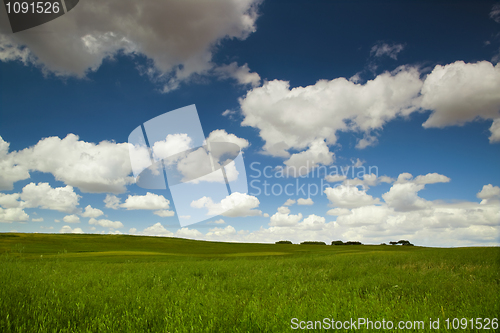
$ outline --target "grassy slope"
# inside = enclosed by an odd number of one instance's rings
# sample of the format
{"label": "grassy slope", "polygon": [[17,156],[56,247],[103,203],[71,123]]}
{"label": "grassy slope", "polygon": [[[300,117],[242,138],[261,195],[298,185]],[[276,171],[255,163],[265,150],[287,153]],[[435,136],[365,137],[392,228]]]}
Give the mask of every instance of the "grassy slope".
{"label": "grassy slope", "polygon": [[375,320],[424,320],[440,318],[442,330],[444,318],[491,318],[499,315],[500,293],[500,248],[469,248],[443,249],[391,246],[341,246],[250,244],[204,242],[170,238],[93,235],[0,234],[0,314],[0,332],[147,332],[289,332],[292,317],[302,320],[321,320],[326,317],[342,320],[365,317]]}

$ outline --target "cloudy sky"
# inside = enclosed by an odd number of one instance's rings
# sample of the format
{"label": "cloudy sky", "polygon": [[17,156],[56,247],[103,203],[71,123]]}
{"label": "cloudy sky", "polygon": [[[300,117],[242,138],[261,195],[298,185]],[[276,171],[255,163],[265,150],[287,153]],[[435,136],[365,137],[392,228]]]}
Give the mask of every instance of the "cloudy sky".
{"label": "cloudy sky", "polygon": [[[13,35],[3,6],[0,11],[0,232],[120,233],[245,242],[353,240],[371,244],[407,239],[416,245],[435,246],[500,245],[500,2],[491,1],[275,1],[239,0],[193,1],[81,0],[72,11],[48,23]],[[195,104],[207,142],[228,142],[239,146],[246,170],[247,193],[242,190],[225,194],[193,191],[186,210],[174,202],[171,189],[147,189],[137,186],[130,158],[129,135],[140,125],[169,111]],[[176,133],[157,147],[166,157],[199,146],[188,133]],[[198,170],[187,156],[176,157],[180,174],[193,180]],[[246,181],[233,163],[225,167],[228,181]],[[202,216],[206,220],[193,224],[195,216]]]}

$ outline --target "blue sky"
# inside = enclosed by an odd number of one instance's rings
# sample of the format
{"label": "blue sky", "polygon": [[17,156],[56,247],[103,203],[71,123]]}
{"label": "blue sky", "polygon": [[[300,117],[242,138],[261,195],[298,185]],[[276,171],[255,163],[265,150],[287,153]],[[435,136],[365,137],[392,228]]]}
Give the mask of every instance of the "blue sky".
{"label": "blue sky", "polygon": [[[82,0],[70,13],[43,25],[13,35],[2,7],[0,16],[0,232],[48,232],[123,233],[246,242],[357,240],[371,244],[407,239],[418,245],[431,246],[498,245],[500,218],[500,38],[500,3],[492,1],[269,1],[235,0],[193,3],[171,2],[154,3]],[[194,223],[184,216],[183,227],[169,189],[143,189],[134,183],[127,142],[131,131],[156,116],[194,104],[207,140],[234,142],[242,148],[249,190],[218,198],[214,194],[192,204],[193,212],[208,214],[205,221]],[[268,195],[264,194],[264,181],[277,191]],[[277,192],[288,185],[289,195]],[[301,169],[302,174],[294,178],[292,171]],[[280,177],[279,170],[291,173]],[[263,176],[264,167],[271,177]]]}

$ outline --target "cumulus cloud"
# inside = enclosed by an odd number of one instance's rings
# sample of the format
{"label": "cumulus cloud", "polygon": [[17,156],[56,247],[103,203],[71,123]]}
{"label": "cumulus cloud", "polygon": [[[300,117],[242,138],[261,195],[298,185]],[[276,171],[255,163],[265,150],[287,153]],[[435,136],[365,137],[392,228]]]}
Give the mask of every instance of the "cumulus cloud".
{"label": "cumulus cloud", "polygon": [[[431,110],[431,116],[422,124],[426,128],[459,125],[478,119],[492,120],[490,142],[500,142],[500,64],[494,66],[489,62],[466,63],[459,61],[444,66],[438,65],[422,81],[421,74],[417,68],[402,65],[394,71],[380,74],[374,79],[361,84],[341,77],[329,81],[320,79],[315,85],[291,88],[288,82],[279,80],[267,81],[261,86],[250,90],[239,101],[243,117],[242,125],[256,128],[264,141],[263,152],[270,155],[285,158],[285,167],[292,166],[298,167],[311,162],[326,164],[331,163],[328,148],[337,142],[338,132],[351,132],[359,136],[357,146],[361,149],[376,144],[378,131],[388,122],[398,117],[405,117],[416,111]],[[340,176],[330,178],[331,182],[339,180]]]}
{"label": "cumulus cloud", "polygon": [[166,229],[162,224],[158,222],[158,223],[144,229],[140,234],[142,234],[152,236],[165,236],[170,237],[174,236],[174,234]]}
{"label": "cumulus cloud", "polygon": [[[387,176],[383,176],[377,177],[377,175],[372,173],[370,174],[366,174],[362,175],[362,179],[357,178],[348,179],[344,176],[340,177],[336,177],[336,179],[344,179],[342,184],[346,186],[356,187],[361,185],[366,192],[371,186],[375,186],[381,183],[391,183],[395,180]],[[324,178],[326,179],[335,180],[334,176]]]}
{"label": "cumulus cloud", "polygon": [[105,203],[105,206],[106,208],[115,209],[115,210],[119,208],[121,203],[119,198],[117,196],[113,195],[107,194],[103,202]]}
{"label": "cumulus cloud", "polygon": [[71,233],[82,234],[83,232],[81,228],[76,228],[72,229],[71,227],[66,225],[67,226],[63,226],[59,231],[59,233]]}
{"label": "cumulus cloud", "polygon": [[41,217],[39,218],[32,218],[32,220],[30,221],[35,222],[43,222],[44,220],[45,219]]}
{"label": "cumulus cloud", "polygon": [[334,153],[330,152],[328,147],[324,140],[315,140],[309,145],[308,149],[298,153],[292,154],[289,159],[283,163],[286,165],[285,170],[286,174],[297,177],[307,174],[320,164],[325,165],[329,165],[333,163],[334,159]]}
{"label": "cumulus cloud", "polygon": [[429,203],[425,200],[419,197],[417,193],[424,188],[424,184],[406,183],[401,183],[397,184],[394,184],[388,192],[382,195],[385,202],[396,211],[400,211],[404,212],[409,211],[424,209],[429,207]]}
{"label": "cumulus cloud", "polygon": [[20,207],[21,203],[21,201],[19,201],[20,197],[19,193],[8,194],[0,193],[0,206],[4,208],[13,208]]}
{"label": "cumulus cloud", "polygon": [[83,217],[96,218],[104,214],[100,209],[94,208],[90,206],[92,205],[89,205],[85,207],[85,211],[80,215]]}
{"label": "cumulus cloud", "polygon": [[[167,92],[178,87],[180,83],[196,76],[212,73],[217,66],[212,62],[212,56],[222,39],[244,39],[255,30],[255,21],[257,17],[257,6],[260,1],[252,0],[224,0],[213,2],[170,1],[160,2],[137,2],[129,0],[112,0],[104,2],[96,0],[79,2],[78,8],[42,26],[14,34],[11,33],[5,11],[1,11],[0,26],[0,61],[21,60],[25,65],[32,64],[58,76],[70,76],[85,77],[89,71],[96,71],[101,65],[104,59],[113,59],[114,55],[122,54],[127,56],[142,55],[148,59],[147,64],[139,67],[142,73],[163,86],[163,91]],[[239,67],[234,63],[220,69],[216,74],[234,78],[240,83],[256,83],[259,77],[250,72],[246,65]]]}
{"label": "cumulus cloud", "polygon": [[8,223],[17,222],[23,222],[28,220],[29,219],[29,215],[24,212],[21,208],[5,208],[5,209],[0,207],[0,222]]}
{"label": "cumulus cloud", "polygon": [[351,210],[346,208],[335,208],[327,211],[327,215],[338,216],[347,215],[351,214]]}
{"label": "cumulus cloud", "polygon": [[312,199],[311,198],[303,199],[305,198],[300,198],[297,200],[297,204],[300,205],[313,205],[314,203]]}
{"label": "cumulus cloud", "polygon": [[168,134],[165,140],[160,140],[155,142],[152,148],[153,153],[156,160],[166,159],[165,161],[167,165],[173,164],[177,160],[174,158],[168,159],[168,157],[174,156],[178,158],[182,157],[182,155],[176,155],[194,147],[193,146],[192,139],[188,135],[184,133],[178,133],[174,134]]}
{"label": "cumulus cloud", "polygon": [[29,171],[36,171],[50,173],[58,180],[68,185],[79,188],[82,192],[97,193],[107,192],[116,193],[126,192],[125,185],[132,183],[134,178],[129,176],[131,169],[128,150],[128,143],[119,144],[106,141],[97,144],[81,141],[75,134],[68,134],[65,138],[51,137],[40,140],[35,146],[19,151],[8,153],[8,145],[0,138],[0,190],[12,189],[14,182],[30,178]]}
{"label": "cumulus cloud", "polygon": [[381,43],[377,43],[377,44],[373,46],[370,52],[370,55],[376,57],[381,57],[386,56],[391,58],[395,60],[397,60],[397,55],[404,49],[404,45],[402,44],[393,44]]}
{"label": "cumulus cloud", "polygon": [[216,237],[216,238],[220,237],[231,236],[236,234],[237,233],[234,227],[233,227],[229,225],[224,228],[213,228],[208,230],[210,231],[206,234],[208,238],[209,237],[212,238]]}
{"label": "cumulus cloud", "polygon": [[485,204],[489,203],[493,201],[499,201],[500,199],[500,187],[496,186],[491,185],[493,184],[487,184],[489,185],[484,185],[481,191],[477,193],[477,197],[481,199],[482,199],[481,204]]}
{"label": "cumulus cloud", "polygon": [[292,199],[287,199],[285,203],[284,202],[283,206],[290,206],[296,203],[296,201]]}
{"label": "cumulus cloud", "polygon": [[413,183],[418,185],[422,185],[438,183],[446,183],[452,180],[448,177],[437,173],[429,173],[425,175],[419,175],[413,179],[413,175],[409,173],[401,173],[395,182],[395,184]]}
{"label": "cumulus cloud", "polygon": [[500,142],[500,118],[498,118],[494,120],[489,130],[490,130],[491,134],[489,138],[490,143],[493,143]]}
{"label": "cumulus cloud", "polygon": [[203,235],[201,232],[195,229],[191,229],[184,227],[186,228],[182,228],[176,231],[175,235],[176,237],[192,239],[200,239]]}
{"label": "cumulus cloud", "polygon": [[239,100],[244,119],[242,125],[258,128],[261,138],[265,140],[264,152],[276,156],[289,158],[291,149],[303,151],[315,142],[318,146],[324,140],[328,146],[337,142],[337,131],[348,131],[369,134],[374,130],[382,128],[384,124],[398,116],[406,116],[418,108],[416,101],[422,85],[419,70],[411,67],[401,67],[391,73],[386,72],[363,84],[358,84],[341,77],[330,81],[320,80],[314,85],[303,87],[290,88],[289,82],[278,80],[268,81],[261,86],[248,91],[245,97]]}
{"label": "cumulus cloud", "polygon": [[200,209],[205,208],[208,210],[207,215],[221,215],[229,217],[240,217],[262,215],[262,211],[254,209],[259,206],[260,202],[255,196],[237,192],[233,192],[219,203],[214,203],[211,198],[205,196],[191,203],[191,207]]}
{"label": "cumulus cloud", "polygon": [[444,66],[437,65],[427,77],[422,88],[422,99],[421,104],[422,108],[433,111],[429,118],[423,124],[424,128],[441,127],[455,125],[462,125],[467,122],[477,119],[495,119],[500,118],[500,64],[493,66],[490,62],[484,61],[473,63],[465,63],[461,60]]}
{"label": "cumulus cloud", "polygon": [[62,212],[70,213],[76,210],[80,196],[73,191],[73,187],[68,185],[65,187],[52,188],[48,183],[30,183],[23,188],[20,197],[23,201],[22,206],[25,208],[31,208],[38,207],[45,209],[56,210]]}
{"label": "cumulus cloud", "polygon": [[269,225],[272,226],[278,227],[291,226],[297,225],[297,224],[303,217],[301,213],[300,213],[296,215],[292,215],[290,214],[290,210],[287,206],[282,206],[278,208],[278,212],[271,216]]}
{"label": "cumulus cloud", "polygon": [[327,175],[325,178],[326,181],[331,182],[341,182],[347,179],[347,176],[343,175],[335,174],[331,175]]}
{"label": "cumulus cloud", "polygon": [[66,223],[80,223],[80,220],[78,216],[74,214],[70,215],[67,215],[63,217],[63,221]]}
{"label": "cumulus cloud", "polygon": [[148,192],[147,194],[142,196],[140,195],[129,195],[123,204],[119,206],[128,210],[163,210],[169,208],[170,201],[163,196]]}
{"label": "cumulus cloud", "polygon": [[152,213],[154,214],[161,217],[170,217],[175,215],[175,213],[174,211],[166,210],[159,210]]}
{"label": "cumulus cloud", "polygon": [[225,224],[225,221],[222,219],[218,219],[220,220],[211,221],[213,222],[207,222],[210,224]]}
{"label": "cumulus cloud", "polygon": [[239,84],[246,85],[250,85],[253,87],[259,86],[261,78],[256,72],[251,73],[249,68],[247,64],[239,67],[236,62],[232,62],[231,64],[227,65],[222,65],[215,69],[215,73],[219,75],[222,78],[234,78]]}
{"label": "cumulus cloud", "polygon": [[370,195],[366,194],[366,192],[358,189],[358,187],[341,185],[334,188],[326,188],[324,191],[331,203],[334,207],[345,208],[353,208],[370,205],[381,203],[378,198],[374,198]]}
{"label": "cumulus cloud", "polygon": [[112,221],[105,219],[101,219],[97,220],[94,218],[90,218],[89,223],[91,225],[98,225],[106,228],[115,229],[122,228],[125,226],[119,221]]}
{"label": "cumulus cloud", "polygon": [[16,154],[14,153],[9,153],[9,149],[10,143],[4,141],[0,135],[0,190],[12,190],[14,183],[20,180],[28,179],[30,177],[29,173],[29,169],[23,165],[19,165],[18,161],[15,160]]}

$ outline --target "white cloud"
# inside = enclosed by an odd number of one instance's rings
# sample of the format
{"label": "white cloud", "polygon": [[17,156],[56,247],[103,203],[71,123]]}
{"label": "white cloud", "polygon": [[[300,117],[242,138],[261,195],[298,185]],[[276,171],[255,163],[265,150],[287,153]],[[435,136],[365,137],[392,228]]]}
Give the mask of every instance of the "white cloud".
{"label": "white cloud", "polygon": [[500,64],[493,66],[490,62],[484,61],[473,63],[465,63],[461,60],[444,66],[437,65],[427,77],[422,88],[422,98],[421,105],[424,109],[433,110],[432,115],[422,124],[426,128],[438,127],[442,128],[446,126],[460,125],[478,118],[487,119],[495,119],[500,117]]}
{"label": "white cloud", "polygon": [[41,217],[39,218],[32,218],[32,220],[30,221],[35,222],[42,222],[45,220]]}
{"label": "white cloud", "polygon": [[208,222],[208,223],[219,224],[225,224],[225,221],[222,219],[220,219],[212,222]]}
{"label": "white cloud", "polygon": [[0,206],[6,208],[15,208],[20,207],[21,203],[21,201],[19,201],[20,197],[19,193],[8,194],[0,193]]}
{"label": "white cloud", "polygon": [[[19,165],[16,159],[16,153],[9,153],[9,148],[10,144],[7,142],[0,136],[0,190],[12,190],[14,183],[20,180],[28,179],[30,177],[28,168],[23,165]],[[1,53],[1,47],[0,49],[0,55]]]}
{"label": "white cloud", "polygon": [[[111,59],[120,52],[126,55],[142,55],[146,57],[149,65],[141,68],[142,73],[149,76],[153,81],[164,85],[163,92],[177,88],[181,82],[190,80],[193,76],[207,74],[216,66],[212,63],[212,53],[216,51],[221,40],[234,38],[245,39],[250,33],[254,32],[258,1],[252,0],[224,0],[213,2],[170,1],[164,2],[137,2],[125,0],[111,0],[104,2],[96,0],[90,0],[79,3],[77,9],[52,21],[28,31],[12,34],[7,24],[0,26],[0,60],[5,61],[20,60],[26,64],[34,64],[42,68],[43,72],[52,72],[59,76],[71,75],[83,77],[90,71],[96,71],[107,57]],[[223,69],[227,76],[235,77],[239,82],[256,81],[253,75],[243,66],[232,71]],[[6,11],[2,11],[1,22],[7,22]],[[50,33],[38,33],[43,30]]]}
{"label": "white cloud", "polygon": [[379,75],[375,79],[360,85],[340,77],[331,81],[321,80],[314,85],[290,89],[289,82],[277,80],[267,82],[261,87],[252,89],[239,101],[244,118],[242,125],[256,127],[261,137],[265,140],[264,152],[275,156],[290,157],[290,149],[302,151],[318,140],[324,140],[329,145],[336,144],[338,131],[351,131],[369,134],[374,130],[382,128],[385,123],[399,116],[405,116],[418,109],[417,98],[422,84],[418,70],[410,67],[401,67],[391,73],[387,72]]}
{"label": "white cloud", "polygon": [[25,202],[21,205],[25,208],[30,208],[39,207],[43,209],[57,210],[57,211],[69,213],[75,211],[80,196],[73,191],[73,187],[68,185],[65,187],[52,188],[48,183],[30,183],[23,188],[20,198]]}
{"label": "white cloud", "polygon": [[311,142],[307,150],[305,150],[299,153],[292,154],[289,159],[284,162],[286,166],[285,170],[286,174],[297,177],[307,174],[320,164],[325,165],[329,165],[333,163],[334,159],[334,153],[330,152],[329,149],[324,140],[317,139]]}
{"label": "white cloud", "polygon": [[500,200],[500,187],[496,186],[491,185],[493,184],[487,184],[489,185],[484,185],[481,191],[477,193],[477,197],[481,199],[482,199],[481,204],[486,204],[495,200]]}
{"label": "white cloud", "polygon": [[358,187],[341,185],[334,188],[326,188],[324,191],[331,203],[334,207],[345,208],[354,208],[358,207],[371,205],[380,203],[379,198],[374,198],[370,195],[366,194],[367,193],[356,188]]}
{"label": "white cloud", "polygon": [[191,207],[200,209],[204,208],[208,209],[207,215],[221,215],[229,217],[240,217],[261,215],[263,213],[259,210],[256,210],[260,203],[256,197],[246,194],[237,192],[233,192],[219,203],[214,203],[211,198],[205,196],[191,203]]}
{"label": "white cloud", "polygon": [[448,177],[437,173],[429,173],[425,175],[419,175],[413,179],[413,175],[405,172],[400,174],[395,182],[395,184],[413,183],[418,185],[422,185],[438,183],[446,183],[452,180]]}
{"label": "white cloud", "polygon": [[80,220],[78,216],[74,214],[70,215],[67,215],[63,217],[63,221],[66,223],[80,223]]}
{"label": "white cloud", "polygon": [[75,233],[79,234],[83,233],[82,229],[80,228],[75,228],[73,229],[69,226],[64,226],[60,229],[59,233]]}
{"label": "white cloud", "polygon": [[137,229],[135,228],[130,228],[129,230],[129,234],[135,234],[137,231]]}
{"label": "white cloud", "polygon": [[0,222],[12,223],[13,222],[23,222],[28,220],[29,219],[29,215],[24,212],[21,208],[0,208]]}
{"label": "white cloud", "polygon": [[[227,142],[236,144],[241,150],[246,149],[249,145],[249,144],[248,140],[241,138],[237,137],[236,135],[227,133],[224,129],[219,129],[211,132],[208,137],[206,141],[209,143],[214,142]],[[240,150],[236,151],[231,151],[232,155],[236,155],[239,151]],[[217,154],[215,154],[215,157],[218,158]]]}
{"label": "white cloud", "polygon": [[247,64],[239,67],[235,61],[230,64],[221,66],[215,69],[215,73],[219,75],[222,78],[234,78],[240,84],[245,85],[249,84],[253,87],[259,86],[261,78],[256,72],[251,73],[249,68]]}
{"label": "white cloud", "polygon": [[96,220],[95,218],[90,218],[89,223],[91,225],[98,225],[106,228],[115,229],[122,228],[125,226],[119,221],[112,221],[105,219]]}
{"label": "white cloud", "polygon": [[388,192],[382,195],[385,202],[396,211],[406,212],[416,210],[424,209],[429,207],[430,203],[423,199],[418,196],[417,193],[424,188],[424,184],[406,183],[397,183],[399,184],[394,184]]}
{"label": "white cloud", "polygon": [[278,208],[278,212],[271,216],[269,225],[272,226],[276,227],[295,226],[302,219],[303,215],[300,213],[296,215],[292,215],[290,214],[290,210],[287,206],[282,206]]}
{"label": "white cloud", "polygon": [[498,3],[494,5],[493,6],[490,13],[490,18],[494,20],[495,22],[500,23],[500,4]]}
{"label": "white cloud", "polygon": [[[166,164],[169,165],[173,163],[182,156],[176,154],[181,153],[193,147],[192,139],[185,133],[179,133],[177,134],[168,134],[165,140],[157,141],[153,144],[152,150],[154,154],[156,160],[161,160],[165,159]],[[175,156],[173,155],[178,155],[173,158],[169,159],[167,157]]]}
{"label": "white cloud", "polygon": [[92,205],[89,205],[85,207],[85,211],[80,215],[83,217],[96,218],[104,214],[100,209],[94,208],[90,206]]}
{"label": "white cloud", "polygon": [[333,175],[327,175],[325,178],[326,181],[331,182],[340,182],[345,180],[348,178],[344,175],[335,174]]}
{"label": "white cloud", "polygon": [[338,216],[347,215],[351,214],[351,210],[346,208],[335,208],[327,211],[327,215]]}
{"label": "white cloud", "polygon": [[7,153],[8,145],[0,139],[0,189],[12,189],[14,182],[29,178],[29,170],[50,173],[58,180],[73,187],[78,187],[82,192],[97,193],[107,192],[118,193],[125,192],[125,185],[133,183],[133,177],[127,177],[131,172],[128,149],[128,143],[119,144],[106,141],[97,144],[80,141],[75,134],[69,134],[63,139],[56,137],[50,137],[40,140],[35,146],[16,152]]}
{"label": "white cloud", "polygon": [[174,234],[163,227],[161,223],[157,223],[144,229],[140,234],[152,236],[165,236],[170,237],[174,236]]}
{"label": "white cloud", "polygon": [[229,225],[224,228],[217,228],[209,229],[209,232],[205,235],[208,237],[212,238],[216,238],[234,235],[236,234],[236,232],[235,228]]}
{"label": "white cloud", "polygon": [[450,181],[450,178],[447,177],[443,175],[436,173],[429,173],[426,175],[420,175],[415,178],[414,183],[417,184],[423,184],[423,185],[427,184],[442,183],[446,183]]}
{"label": "white cloud", "polygon": [[170,217],[175,215],[175,213],[174,211],[166,210],[159,210],[152,213],[161,217]]}
{"label": "white cloud", "polygon": [[397,56],[399,52],[400,52],[404,49],[404,45],[402,44],[392,44],[392,45],[385,43],[378,43],[372,47],[371,52],[370,50],[370,55],[377,57],[387,56],[395,60],[397,60]]}
{"label": "white cloud", "polygon": [[489,138],[490,143],[493,143],[500,142],[500,118],[498,118],[494,120],[489,130],[490,130],[491,134]]}
{"label": "white cloud", "polygon": [[177,230],[175,234],[176,238],[177,237],[192,239],[199,239],[204,235],[196,229],[182,228],[178,230]]}
{"label": "white cloud", "polygon": [[142,196],[138,195],[129,195],[123,204],[119,206],[128,210],[141,210],[139,209],[148,210],[161,210],[169,208],[170,201],[163,196],[148,192],[147,194]]}
{"label": "white cloud", "polygon": [[103,202],[105,203],[105,206],[106,208],[115,209],[115,210],[119,208],[120,206],[120,200],[117,196],[113,195],[107,194]]}
{"label": "white cloud", "polygon": [[287,199],[285,203],[284,202],[283,206],[290,206],[296,203],[296,201],[292,199]]}
{"label": "white cloud", "polygon": [[314,203],[312,199],[311,198],[303,199],[305,198],[300,198],[297,200],[297,204],[300,205],[313,205]]}

